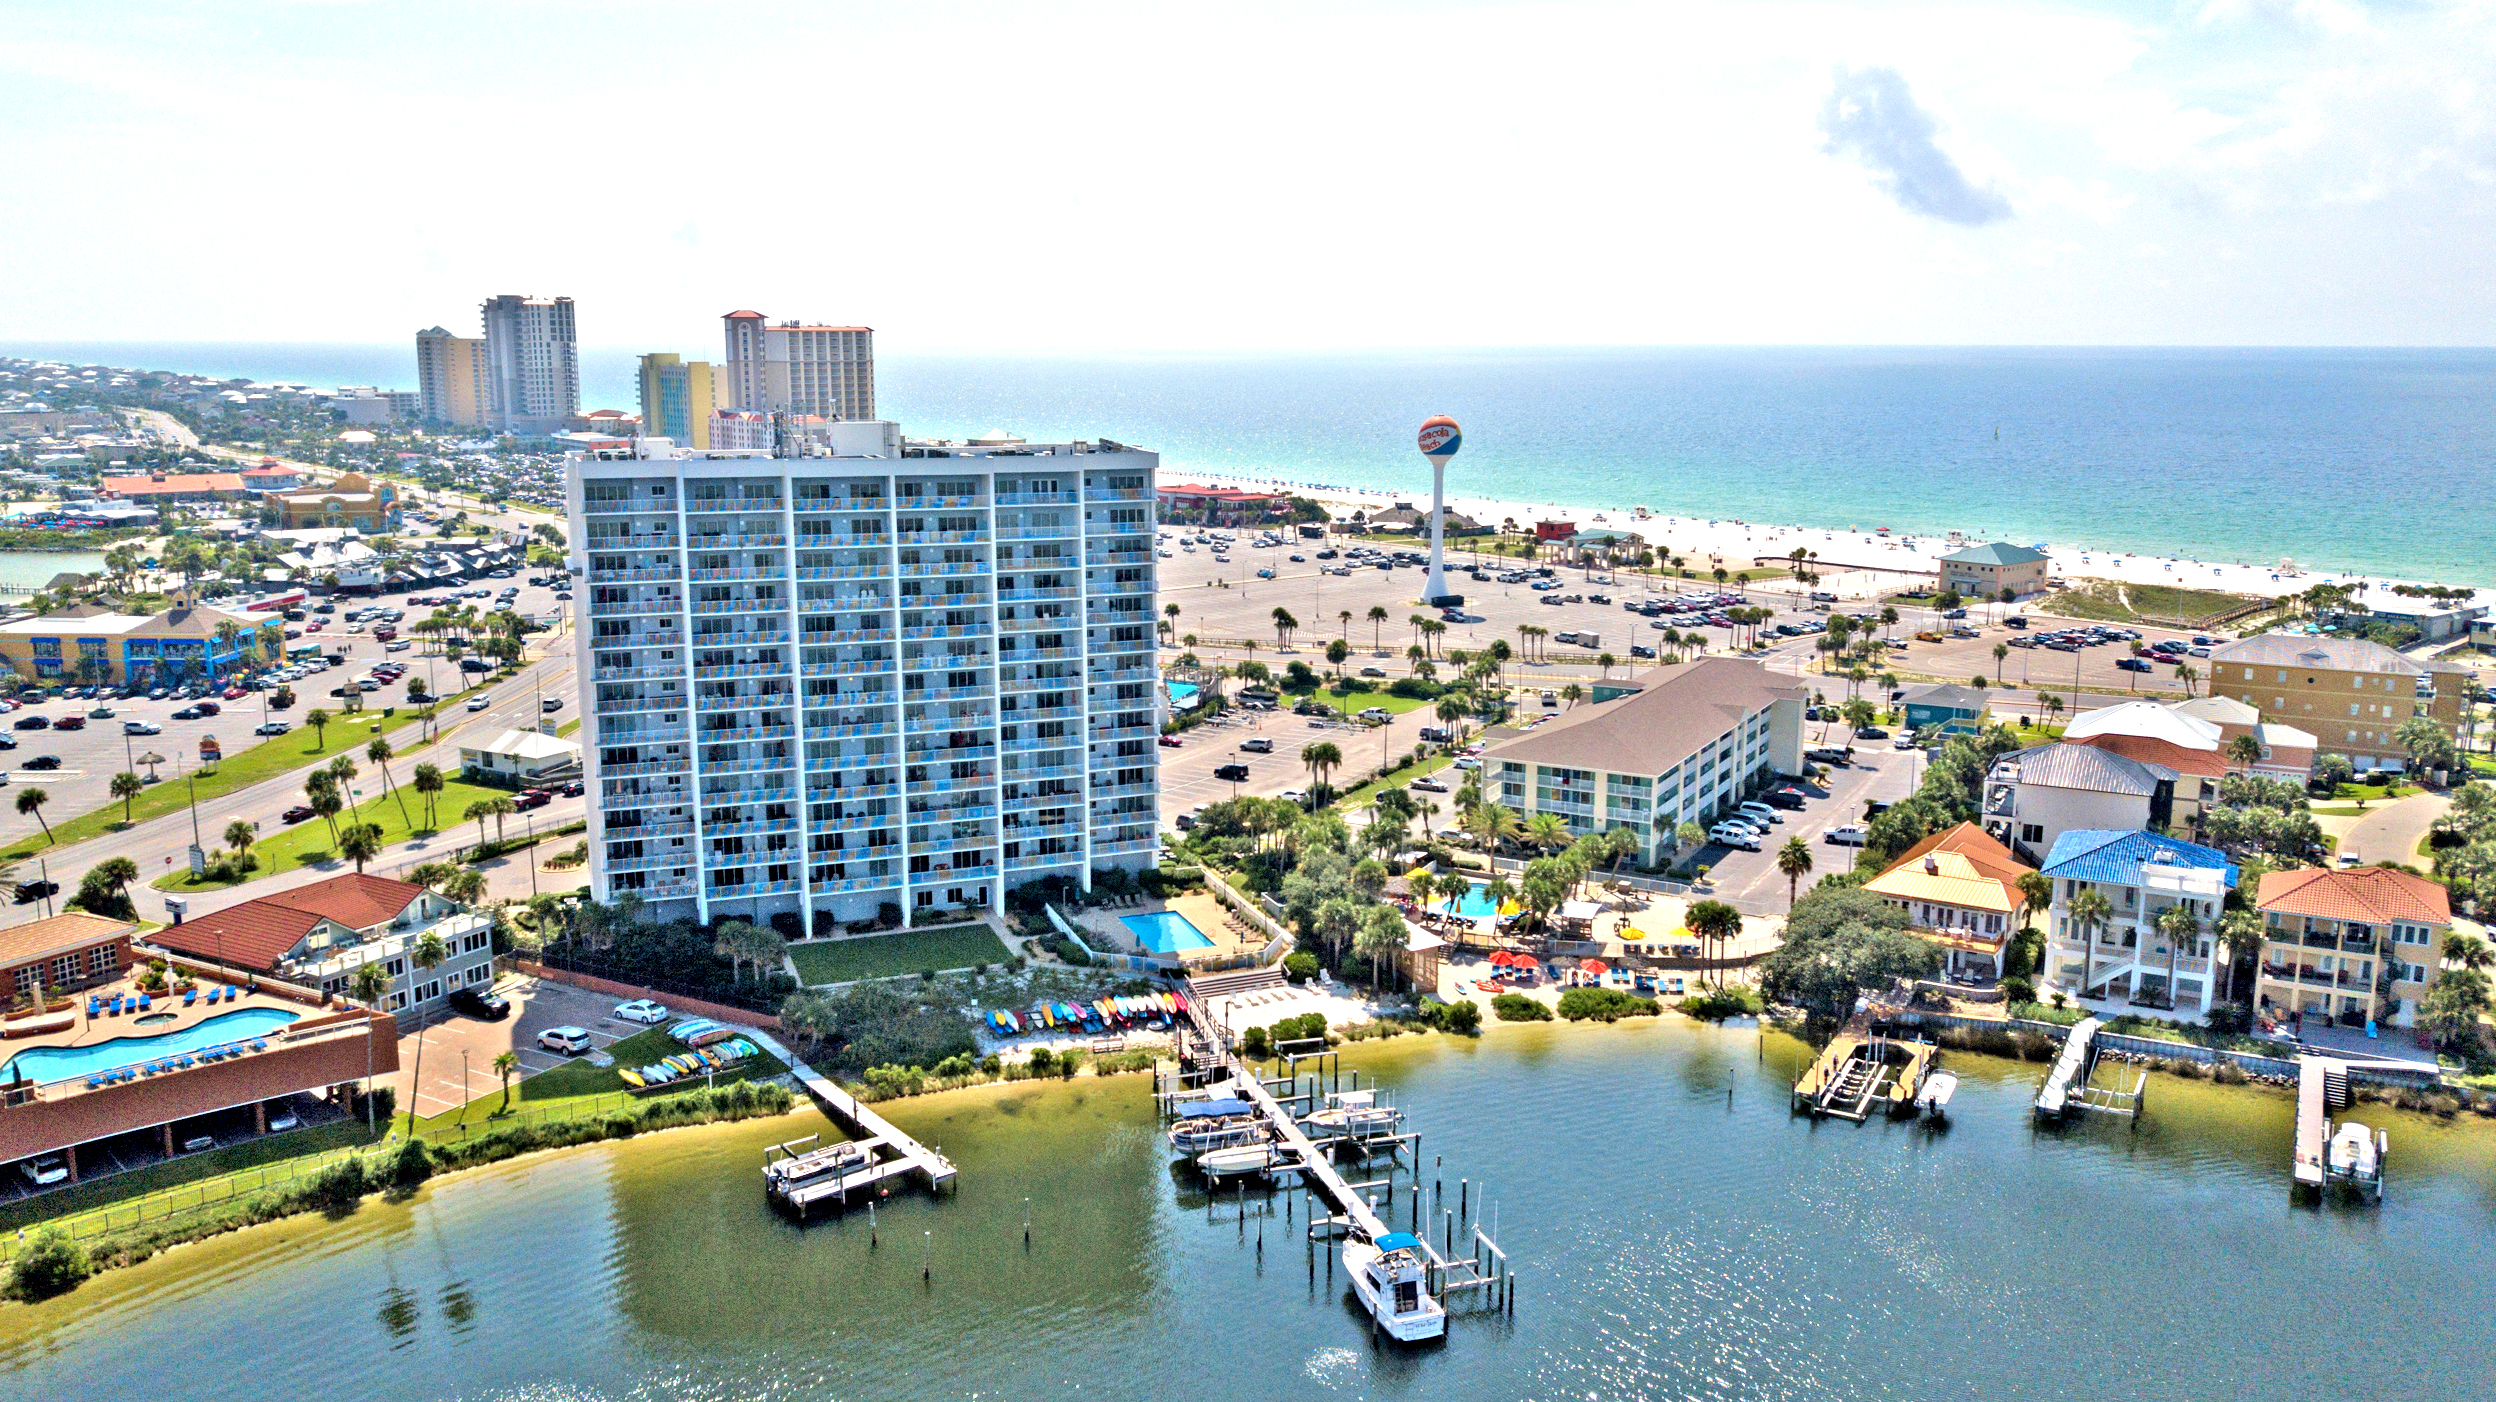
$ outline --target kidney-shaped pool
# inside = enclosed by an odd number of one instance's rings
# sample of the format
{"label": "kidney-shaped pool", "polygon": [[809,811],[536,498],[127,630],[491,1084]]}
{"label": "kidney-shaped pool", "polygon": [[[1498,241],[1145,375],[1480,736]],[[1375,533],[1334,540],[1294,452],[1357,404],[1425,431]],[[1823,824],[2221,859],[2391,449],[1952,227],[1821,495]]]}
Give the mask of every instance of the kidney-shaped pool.
{"label": "kidney-shaped pool", "polygon": [[262,1034],[298,1019],[299,1012],[275,1007],[252,1007],[219,1014],[190,1026],[154,1036],[116,1038],[102,1042],[70,1047],[36,1047],[21,1051],[0,1068],[0,1082],[22,1077],[39,1083],[69,1080]]}

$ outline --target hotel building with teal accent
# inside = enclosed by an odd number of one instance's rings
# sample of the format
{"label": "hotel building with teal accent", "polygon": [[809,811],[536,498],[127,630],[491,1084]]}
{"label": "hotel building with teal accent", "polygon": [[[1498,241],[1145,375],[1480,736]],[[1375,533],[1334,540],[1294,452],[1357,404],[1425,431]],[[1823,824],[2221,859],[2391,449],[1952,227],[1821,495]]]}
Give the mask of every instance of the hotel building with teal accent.
{"label": "hotel building with teal accent", "polygon": [[0,658],[18,677],[44,684],[166,684],[233,674],[275,658],[282,648],[282,624],[278,619],[240,616],[205,607],[177,607],[153,616],[124,615],[98,604],[81,604],[53,614],[0,624]]}

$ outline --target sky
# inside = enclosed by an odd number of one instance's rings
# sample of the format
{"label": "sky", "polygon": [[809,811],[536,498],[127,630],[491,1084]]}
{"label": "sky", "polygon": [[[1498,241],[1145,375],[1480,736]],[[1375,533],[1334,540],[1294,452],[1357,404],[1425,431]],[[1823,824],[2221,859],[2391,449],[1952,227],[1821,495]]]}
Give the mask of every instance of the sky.
{"label": "sky", "polygon": [[474,335],[479,301],[500,292],[574,296],[585,346],[715,353],[724,311],[876,327],[882,353],[1153,354],[1462,346],[1750,344],[2488,345],[2496,293],[2496,0],[2170,0],[1535,3],[974,3],[294,2],[14,0],[0,10],[0,122],[11,167],[0,251],[0,339],[394,342],[435,323]]}

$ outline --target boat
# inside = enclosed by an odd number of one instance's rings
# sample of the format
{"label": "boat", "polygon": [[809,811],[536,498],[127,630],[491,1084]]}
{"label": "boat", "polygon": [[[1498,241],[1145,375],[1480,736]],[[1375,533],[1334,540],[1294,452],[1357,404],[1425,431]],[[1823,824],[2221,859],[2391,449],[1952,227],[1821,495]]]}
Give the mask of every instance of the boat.
{"label": "boat", "polygon": [[2345,1121],[2339,1124],[2327,1143],[2325,1157],[2328,1177],[2380,1198],[2383,1186],[2382,1166],[2388,1147],[2388,1135],[2357,1122]]}
{"label": "boat", "polygon": [[1401,1111],[1379,1103],[1374,1089],[1329,1093],[1323,1107],[1303,1118],[1302,1123],[1311,1129],[1358,1135],[1366,1135],[1393,1132],[1404,1118]]}
{"label": "boat", "polygon": [[1213,1149],[1199,1154],[1195,1161],[1198,1168],[1208,1179],[1249,1173],[1294,1173],[1298,1171],[1297,1160],[1290,1152],[1266,1139],[1257,1142]]}
{"label": "boat", "polygon": [[1953,1073],[1935,1072],[1927,1077],[1917,1093],[1915,1104],[1920,1114],[1929,1119],[1937,1121],[1947,1120],[1947,1108],[1957,1088],[1957,1079]]}
{"label": "boat", "polygon": [[1209,1100],[1178,1106],[1176,1121],[1169,1132],[1170,1143],[1175,1151],[1190,1154],[1261,1141],[1268,1129],[1252,1103],[1236,1098]]}
{"label": "boat", "polygon": [[865,1146],[855,1142],[841,1142],[765,1165],[763,1169],[768,1194],[782,1196],[809,1182],[838,1173],[853,1172],[868,1166],[871,1161]]}
{"label": "boat", "polygon": [[1370,1241],[1356,1237],[1346,1242],[1341,1251],[1343,1265],[1358,1298],[1384,1333],[1400,1342],[1416,1342],[1445,1336],[1447,1310],[1424,1290],[1425,1267],[1418,1238],[1409,1233],[1389,1233]]}

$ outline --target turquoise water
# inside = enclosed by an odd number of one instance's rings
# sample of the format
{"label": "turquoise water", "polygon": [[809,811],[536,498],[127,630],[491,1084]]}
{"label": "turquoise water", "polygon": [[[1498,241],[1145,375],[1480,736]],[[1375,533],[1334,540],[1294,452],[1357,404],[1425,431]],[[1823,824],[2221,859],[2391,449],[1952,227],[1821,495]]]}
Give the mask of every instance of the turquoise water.
{"label": "turquoise water", "polygon": [[1173,912],[1161,912],[1147,915],[1122,917],[1122,922],[1138,939],[1147,950],[1159,954],[1170,954],[1185,950],[1213,947],[1213,943],[1184,917]]}
{"label": "turquoise water", "polygon": [[1453,914],[1469,919],[1485,919],[1497,915],[1496,905],[1487,898],[1485,884],[1477,882],[1469,886],[1460,901],[1441,901],[1441,908]]}
{"label": "turquoise water", "polygon": [[1169,696],[1175,708],[1186,709],[1192,704],[1200,689],[1196,684],[1174,681],[1169,681],[1167,685]]}
{"label": "turquoise water", "polygon": [[[2421,506],[2468,496],[2496,460],[2496,349],[1706,348],[1472,349],[1294,356],[1175,356],[1098,359],[914,356],[887,345],[879,358],[878,409],[915,434],[959,435],[1001,426],[1035,439],[1107,436],[1159,450],[1166,473],[1210,472],[1420,492],[1430,483],[1412,437],[1420,421],[1444,411],[1463,422],[1465,446],[1447,474],[1450,493],[1600,509],[1645,504],[1667,514],[1822,527],[1871,526],[2247,563],[2291,558],[2310,568],[2496,586],[2496,516],[2449,511],[2421,530]],[[412,345],[15,343],[0,352],[315,383],[413,385]],[[584,404],[634,408],[633,353],[589,347],[581,352]],[[716,327],[691,328],[679,351],[714,353]]]}
{"label": "turquoise water", "polygon": [[167,1056],[196,1051],[201,1048],[259,1035],[296,1020],[301,1014],[285,1009],[256,1007],[220,1014],[186,1028],[150,1037],[127,1037],[75,1047],[39,1047],[20,1052],[0,1069],[0,1081],[22,1073],[26,1079],[40,1083],[74,1079]]}

